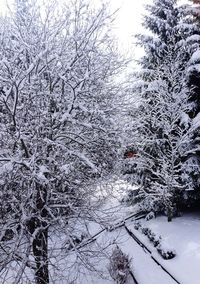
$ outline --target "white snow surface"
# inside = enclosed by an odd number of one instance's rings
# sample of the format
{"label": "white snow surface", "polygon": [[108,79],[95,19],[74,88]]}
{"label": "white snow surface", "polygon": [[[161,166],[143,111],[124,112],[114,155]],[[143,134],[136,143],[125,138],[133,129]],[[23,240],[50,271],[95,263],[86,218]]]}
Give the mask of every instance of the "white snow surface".
{"label": "white snow surface", "polygon": [[195,35],[189,36],[186,40],[186,42],[190,42],[188,43],[193,42],[199,42],[200,40],[200,36],[197,34],[193,34]]}
{"label": "white snow surface", "polygon": [[193,120],[193,128],[196,129],[200,127],[200,114],[199,112]]}
{"label": "white snow surface", "polygon": [[[182,284],[200,284],[200,271],[199,267],[200,261],[200,212],[196,212],[194,213],[188,213],[183,215],[182,217],[174,218],[172,222],[167,222],[167,218],[163,216],[147,221],[143,220],[142,223],[145,227],[151,228],[154,233],[161,236],[163,241],[171,248],[175,250],[177,254],[176,257],[170,260],[163,260],[157,252],[146,236],[135,230],[134,229],[133,224],[129,225],[136,235],[151,249],[149,250],[154,250],[154,255],[165,268]],[[159,284],[164,282],[162,281],[160,282],[155,282],[152,284]],[[148,270],[148,267],[145,268]]]}
{"label": "white snow surface", "polygon": [[[113,231],[105,230],[97,236],[95,241],[80,249],[68,253],[64,248],[59,249],[67,238],[64,232],[62,236],[57,234],[55,229],[49,240],[49,244],[52,250],[51,254],[50,283],[59,284],[74,283],[72,284],[115,284],[109,275],[108,270],[109,258],[114,247],[118,245],[125,254],[128,254],[131,259],[131,269],[135,277],[139,284],[175,284],[176,282],[167,274],[152,260],[151,255],[145,252],[129,235],[123,226]],[[160,216],[154,219],[147,221],[143,219],[140,221],[144,227],[149,227],[157,235],[162,237],[162,244],[176,251],[176,257],[170,260],[164,260],[161,257],[145,235],[134,229],[134,221],[130,219],[125,223],[128,227],[151,251],[153,256],[182,284],[200,284],[200,271],[199,267],[200,259],[200,212],[195,213],[185,214],[178,218],[174,218],[172,222],[167,222],[166,216]],[[119,202],[123,190],[131,187],[122,181],[119,181],[113,185],[116,190],[115,195],[107,199],[100,214],[104,217],[102,212],[112,214],[109,222],[113,223],[121,220],[135,210],[133,207],[126,207]],[[5,275],[1,275],[0,284],[12,284],[15,277],[17,277],[16,270],[18,264],[11,262],[9,274]],[[93,235],[109,224],[99,224],[93,221],[86,225],[89,235]],[[27,268],[25,277],[21,280],[20,284],[34,283],[33,273]],[[77,220],[77,230],[84,230],[85,224],[81,220]],[[90,253],[89,258],[89,263],[82,252]],[[133,279],[129,278],[126,284],[134,284]],[[69,276],[75,279],[73,283],[67,276]],[[101,195],[105,189],[103,186]],[[81,264],[85,261],[85,267]],[[101,251],[100,255],[97,253]]]}
{"label": "white snow surface", "polygon": [[193,54],[190,60],[190,63],[194,63],[199,62],[200,58],[200,50],[196,50]]}
{"label": "white snow surface", "polygon": [[188,69],[188,72],[191,73],[197,71],[195,72],[200,72],[200,64],[193,64],[195,65],[191,65]]}

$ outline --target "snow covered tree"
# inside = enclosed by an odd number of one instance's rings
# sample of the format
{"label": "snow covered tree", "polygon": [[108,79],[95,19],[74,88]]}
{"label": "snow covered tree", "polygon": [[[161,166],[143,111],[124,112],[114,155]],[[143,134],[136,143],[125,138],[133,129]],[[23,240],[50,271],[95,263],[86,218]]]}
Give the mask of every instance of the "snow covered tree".
{"label": "snow covered tree", "polygon": [[[190,186],[193,191],[192,194],[194,199],[199,200],[200,196],[200,191],[199,193],[200,185],[199,173],[200,171],[200,151],[199,147],[200,139],[200,101],[200,85],[199,81],[200,77],[200,70],[199,66],[200,62],[200,8],[199,4],[197,5],[187,5],[185,8],[186,27],[185,28],[187,36],[186,40],[187,46],[190,50],[190,56],[188,64],[188,72],[187,76],[188,84],[190,88],[190,94],[189,103],[191,104],[191,108],[189,113],[191,134],[191,142],[188,146],[188,149],[186,157],[186,181]],[[200,2],[197,1],[191,1],[196,4]]]}
{"label": "snow covered tree", "polygon": [[111,20],[104,5],[98,11],[91,8],[88,1],[75,1],[70,4],[49,3],[44,9],[37,0],[16,0],[16,12],[2,20],[0,31],[0,121],[0,190],[1,198],[0,221],[1,231],[0,238],[1,272],[4,276],[14,260],[20,263],[15,283],[20,282],[27,266],[35,272],[35,280],[37,284],[48,284],[50,277],[49,272],[50,258],[48,241],[53,227],[65,233],[69,239],[69,223],[70,217],[91,216],[92,205],[90,201],[92,196],[91,183],[112,171],[116,155],[117,141],[113,119],[115,107],[115,98],[119,88],[112,78],[122,70],[123,62],[119,58],[114,43],[109,31]]}
{"label": "snow covered tree", "polygon": [[132,143],[136,150],[137,154],[135,158],[131,159],[133,175],[133,180],[141,187],[135,200],[139,200],[143,211],[166,211],[170,221],[174,209],[178,207],[183,196],[183,192],[187,187],[182,178],[182,158],[185,154],[187,143],[189,143],[190,137],[188,132],[189,126],[187,117],[190,107],[188,103],[189,91],[187,87],[185,66],[188,60],[189,52],[186,47],[184,33],[181,33],[180,24],[183,16],[178,7],[175,0],[155,0],[152,5],[147,6],[148,15],[144,19],[144,27],[150,31],[150,35],[138,35],[139,44],[144,48],[145,54],[139,62],[142,68],[134,77],[138,79],[135,85],[135,94],[140,96],[140,101],[137,108],[133,114],[133,134]]}

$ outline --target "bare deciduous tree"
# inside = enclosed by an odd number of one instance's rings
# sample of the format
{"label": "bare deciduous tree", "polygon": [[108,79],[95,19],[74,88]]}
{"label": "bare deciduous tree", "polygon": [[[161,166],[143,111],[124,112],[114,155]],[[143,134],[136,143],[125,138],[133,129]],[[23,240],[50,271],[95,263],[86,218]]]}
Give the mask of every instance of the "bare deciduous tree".
{"label": "bare deciduous tree", "polygon": [[115,108],[115,97],[119,89],[113,79],[121,70],[123,63],[119,58],[115,49],[113,39],[110,35],[109,28],[112,18],[108,14],[104,5],[98,10],[92,9],[87,1],[75,1],[61,6],[56,3],[52,3],[45,7],[41,7],[36,1],[16,0],[15,13],[11,14],[7,18],[1,19],[2,23],[0,33],[0,139],[1,146],[0,157],[0,177],[1,201],[0,215],[1,233],[0,240],[1,262],[1,268],[4,273],[13,261],[20,262],[17,278],[14,283],[20,282],[27,266],[35,271],[35,280],[37,284],[48,284],[50,279],[48,264],[49,260],[48,245],[50,227],[55,226],[59,229],[67,228],[70,216],[76,217],[86,215],[92,210],[91,199],[91,183],[112,170],[116,152],[117,141],[114,124],[112,119]]}

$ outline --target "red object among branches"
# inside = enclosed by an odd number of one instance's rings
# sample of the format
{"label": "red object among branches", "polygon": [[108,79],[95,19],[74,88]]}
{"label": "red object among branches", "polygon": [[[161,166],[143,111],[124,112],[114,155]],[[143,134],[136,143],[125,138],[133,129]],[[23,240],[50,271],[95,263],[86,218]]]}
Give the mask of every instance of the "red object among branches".
{"label": "red object among branches", "polygon": [[130,151],[126,151],[124,154],[124,158],[126,159],[127,158],[132,158],[137,156],[137,153],[135,151],[131,150],[128,150]]}

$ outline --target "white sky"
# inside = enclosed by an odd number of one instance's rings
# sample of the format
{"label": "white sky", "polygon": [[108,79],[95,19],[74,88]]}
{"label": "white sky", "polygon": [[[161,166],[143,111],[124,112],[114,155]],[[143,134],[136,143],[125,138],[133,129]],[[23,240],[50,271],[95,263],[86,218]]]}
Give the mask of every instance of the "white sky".
{"label": "white sky", "polygon": [[[142,16],[144,13],[144,5],[152,3],[153,0],[110,0],[109,2],[111,6],[111,9],[115,10],[119,8],[120,8],[117,18],[115,26],[116,26],[115,31],[116,34],[119,39],[119,44],[121,49],[125,52],[127,52],[131,50],[133,53],[134,48],[133,41],[134,43],[133,35],[142,31],[141,23],[142,21]],[[14,1],[13,0],[0,0],[0,10],[1,14],[4,10],[5,12],[6,1],[10,4]],[[140,51],[139,50],[135,50],[135,53],[136,57],[140,55]],[[92,0],[96,2],[102,1],[103,0]],[[182,0],[179,2],[185,2],[188,0]]]}
{"label": "white sky", "polygon": [[131,50],[129,49],[134,49],[133,44],[134,40],[133,35],[141,32],[142,30],[141,21],[142,23],[142,16],[145,12],[144,7],[145,4],[149,4],[152,3],[152,0],[112,0],[111,3],[111,8],[116,9],[120,7],[116,23],[116,33],[119,38],[119,42],[121,47],[125,52]]}

